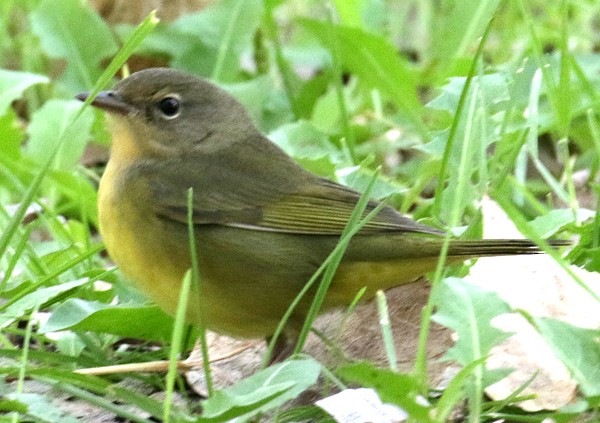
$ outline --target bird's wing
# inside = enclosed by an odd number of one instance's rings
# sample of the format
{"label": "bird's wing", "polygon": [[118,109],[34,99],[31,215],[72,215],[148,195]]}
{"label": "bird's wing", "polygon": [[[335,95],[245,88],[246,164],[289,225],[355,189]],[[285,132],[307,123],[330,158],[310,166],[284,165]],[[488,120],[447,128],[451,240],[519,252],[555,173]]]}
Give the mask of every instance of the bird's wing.
{"label": "bird's wing", "polygon": [[[267,230],[311,234],[340,234],[344,229],[360,198],[361,194],[339,184],[323,179],[316,178],[312,184],[300,187],[297,191],[264,206],[260,225]],[[416,232],[440,235],[442,232],[404,217],[391,207],[385,205],[361,230],[362,234],[381,232]],[[380,204],[380,203],[370,200],[363,214],[363,218]]]}
{"label": "bird's wing", "polygon": [[[188,210],[186,198],[188,188],[193,187],[193,221],[197,224],[215,224],[286,233],[333,235],[341,234],[360,197],[360,193],[336,183],[315,176],[303,170],[284,155],[273,157],[274,166],[264,160],[253,163],[252,157],[261,157],[256,151],[246,152],[246,159],[233,161],[226,155],[211,155],[210,160],[194,157],[194,165],[175,162],[171,165],[166,164],[151,184],[154,193],[152,202],[156,214],[166,219],[186,223]],[[385,207],[362,228],[361,233],[392,232],[414,232],[439,235],[443,233],[404,217],[389,206]],[[365,215],[377,207],[378,202],[370,201],[365,211]],[[197,168],[197,174],[188,170]],[[273,154],[272,150],[262,154]]]}

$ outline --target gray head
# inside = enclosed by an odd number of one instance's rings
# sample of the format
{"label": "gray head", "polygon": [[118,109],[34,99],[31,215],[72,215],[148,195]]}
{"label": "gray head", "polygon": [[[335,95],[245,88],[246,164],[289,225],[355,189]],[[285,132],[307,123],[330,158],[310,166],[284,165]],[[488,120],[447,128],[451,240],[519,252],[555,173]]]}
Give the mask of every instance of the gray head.
{"label": "gray head", "polygon": [[[159,153],[169,153],[181,152],[199,145],[213,138],[226,142],[246,137],[256,131],[247,113],[237,100],[219,87],[203,79],[181,71],[165,68],[152,68],[135,73],[116,84],[112,90],[101,92],[91,104],[110,113],[114,124],[126,126],[113,129],[122,130],[126,129],[134,134],[137,143],[148,143],[144,146]],[[78,99],[83,100],[87,99],[87,93],[77,95]]]}

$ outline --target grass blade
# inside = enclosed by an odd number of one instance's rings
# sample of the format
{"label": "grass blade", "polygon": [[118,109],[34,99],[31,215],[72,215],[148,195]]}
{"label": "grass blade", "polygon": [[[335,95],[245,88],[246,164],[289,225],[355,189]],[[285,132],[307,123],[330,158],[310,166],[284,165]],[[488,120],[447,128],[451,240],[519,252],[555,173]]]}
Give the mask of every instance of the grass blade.
{"label": "grass blade", "polygon": [[316,293],[303,325],[295,348],[293,353],[298,353],[302,350],[311,327],[324,301],[329,287],[351,239],[355,232],[354,229],[360,228],[359,224],[366,224],[371,218],[375,216],[384,205],[382,202],[378,207],[361,220],[360,219],[364,212],[369,201],[369,195],[381,171],[379,168],[373,175],[365,191],[359,199],[341,236],[342,239],[348,239],[342,244],[341,242],[337,245],[343,245],[339,249],[335,249],[330,262],[324,271],[325,272]]}
{"label": "grass blade", "polygon": [[[194,232],[193,213],[193,190],[190,186],[188,193],[188,232],[190,256],[192,266],[191,270],[192,286],[196,289],[198,298],[200,298],[202,294],[202,289],[196,244],[196,240]],[[214,391],[210,367],[210,359],[208,351],[208,345],[206,335],[206,328],[202,320],[198,326],[199,334],[199,338],[203,363],[203,367],[207,388],[209,398],[213,395]]]}
{"label": "grass blade", "polygon": [[387,302],[383,291],[379,290],[377,293],[377,302],[380,326],[384,343],[386,353],[391,371],[398,371],[396,352],[395,351],[394,342]]}

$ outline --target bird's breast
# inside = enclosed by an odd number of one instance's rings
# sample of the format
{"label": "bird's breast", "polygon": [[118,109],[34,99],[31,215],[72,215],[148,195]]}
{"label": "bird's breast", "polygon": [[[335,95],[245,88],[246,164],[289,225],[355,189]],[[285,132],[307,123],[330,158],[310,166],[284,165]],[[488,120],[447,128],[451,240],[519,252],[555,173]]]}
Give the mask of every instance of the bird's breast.
{"label": "bird's breast", "polygon": [[169,312],[174,312],[177,305],[180,282],[190,262],[186,235],[164,229],[164,222],[154,214],[149,190],[145,186],[144,181],[131,181],[127,179],[127,167],[110,160],[100,184],[98,200],[100,231],[107,250],[115,263],[127,278],[133,282],[159,305]]}

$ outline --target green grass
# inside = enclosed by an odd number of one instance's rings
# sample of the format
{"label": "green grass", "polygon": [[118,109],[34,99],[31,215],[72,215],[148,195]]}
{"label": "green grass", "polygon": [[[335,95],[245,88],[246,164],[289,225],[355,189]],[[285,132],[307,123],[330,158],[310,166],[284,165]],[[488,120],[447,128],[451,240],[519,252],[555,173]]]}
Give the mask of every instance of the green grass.
{"label": "green grass", "polygon": [[[82,90],[95,94],[112,82],[132,54],[209,78],[225,87],[245,105],[258,127],[310,171],[338,181],[392,205],[426,223],[466,237],[482,236],[480,201],[487,194],[500,205],[523,234],[541,244],[547,237],[565,237],[579,240],[566,258],[547,250],[597,302],[597,290],[566,266],[573,264],[594,272],[600,269],[598,202],[595,195],[600,161],[599,129],[600,47],[595,24],[600,14],[598,2],[522,0],[492,1],[380,1],[222,0],[201,12],[158,23],[153,15],[136,25],[109,25],[79,0],[0,1],[0,375],[0,421],[75,421],[51,401],[52,392],[27,393],[29,379],[132,421],[152,421],[129,407],[145,411],[147,416],[172,422],[247,419],[265,412],[282,422],[297,416],[327,422],[323,412],[312,405],[283,411],[279,408],[313,385],[320,375],[339,390],[352,384],[375,388],[382,399],[405,409],[414,421],[443,422],[460,406],[468,421],[543,421],[580,421],[597,410],[600,388],[598,332],[520,310],[574,377],[580,393],[576,408],[532,414],[513,407],[522,398],[520,389],[503,402],[487,401],[483,391],[496,375],[485,367],[490,349],[509,335],[490,324],[494,317],[513,311],[498,295],[455,277],[466,269],[446,270],[444,253],[432,279],[432,294],[423,314],[415,368],[408,374],[398,373],[384,299],[379,298],[383,337],[389,370],[367,362],[330,368],[306,356],[261,370],[231,388],[213,390],[200,409],[176,375],[175,363],[191,346],[179,314],[178,323],[141,297],[111,266],[97,231],[96,188],[102,169],[86,165],[90,146],[106,146],[110,143],[102,114],[73,99]],[[425,352],[431,319],[452,329],[460,338],[447,356],[462,369],[439,396],[432,395]],[[141,394],[120,381],[126,376],[97,377],[72,373],[77,368],[170,359],[169,376],[138,373],[132,376],[154,392],[168,392],[166,402]],[[361,225],[359,209],[339,245],[322,268],[321,290],[325,290],[350,237]],[[324,295],[320,290],[295,352],[300,352]],[[202,280],[202,269],[195,265],[190,277],[191,293]],[[578,205],[585,188],[594,194],[588,211]],[[119,348],[121,342],[138,339],[132,348]],[[171,401],[176,392],[184,397],[183,405]],[[576,179],[587,172],[583,187]]]}

